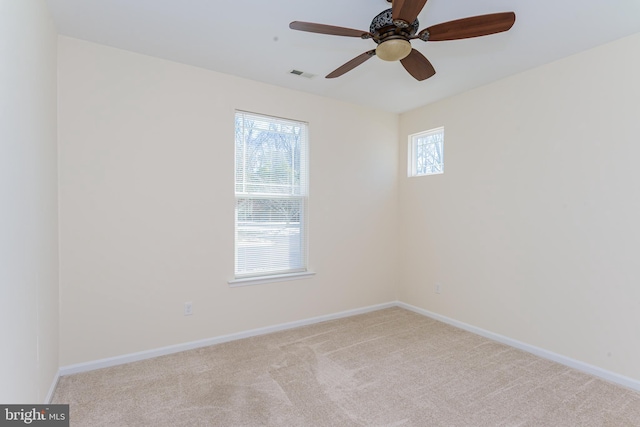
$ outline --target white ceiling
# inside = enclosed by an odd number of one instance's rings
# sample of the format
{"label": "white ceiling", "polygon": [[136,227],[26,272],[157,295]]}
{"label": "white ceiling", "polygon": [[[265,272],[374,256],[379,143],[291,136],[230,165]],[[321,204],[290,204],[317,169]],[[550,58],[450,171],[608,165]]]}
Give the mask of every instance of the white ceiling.
{"label": "white ceiling", "polygon": [[[293,31],[288,28],[289,22],[297,20],[368,30],[372,18],[390,5],[384,0],[255,0],[233,1],[197,0],[46,0],[60,34],[209,69],[246,78],[395,112],[402,112],[640,31],[640,0],[429,0],[419,17],[421,29],[446,21],[495,12],[514,11],[517,17],[514,27],[508,32],[474,39],[440,42],[412,41],[412,45],[429,59],[437,71],[435,76],[422,82],[415,81],[398,62],[388,63],[375,57],[338,79],[324,79],[325,75],[352,58],[375,47],[374,41]],[[317,75],[311,79],[295,76],[289,73],[293,68]]]}

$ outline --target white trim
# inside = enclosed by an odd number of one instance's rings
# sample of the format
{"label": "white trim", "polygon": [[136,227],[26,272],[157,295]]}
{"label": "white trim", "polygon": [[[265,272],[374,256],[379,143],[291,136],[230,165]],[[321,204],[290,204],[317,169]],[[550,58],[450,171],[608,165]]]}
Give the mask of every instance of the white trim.
{"label": "white trim", "polygon": [[498,334],[455,320],[421,308],[398,301],[396,305],[400,307],[434,319],[484,337],[507,345],[577,370],[600,378],[640,392],[640,381],[635,379],[618,374],[562,355]]}
{"label": "white trim", "polygon": [[246,331],[171,346],[108,358],[61,367],[59,371],[60,376],[69,375],[143,360],[184,351],[255,336],[262,335],[331,320],[347,317],[393,307],[397,305],[395,302],[391,302],[320,316]]}
{"label": "white trim", "polygon": [[400,301],[397,301],[310,318],[211,338],[104,359],[61,367],[55,378],[47,397],[47,404],[51,399],[59,377],[133,362],[193,349],[294,328],[356,315],[393,307],[399,307],[434,319],[484,337],[527,352],[543,358],[611,382],[633,390],[640,391],[640,380],[633,379],[556,353],[458,321],[442,315]]}
{"label": "white trim", "polygon": [[50,404],[52,400],[54,392],[57,387],[58,382],[61,375],[60,370],[58,370],[55,375],[47,395],[44,402],[45,405]]}
{"label": "white trim", "polygon": [[227,282],[232,287],[246,286],[262,284],[267,283],[287,281],[293,280],[309,278],[317,273],[310,271],[303,272],[291,273],[267,276],[250,277],[244,278],[234,279]]}

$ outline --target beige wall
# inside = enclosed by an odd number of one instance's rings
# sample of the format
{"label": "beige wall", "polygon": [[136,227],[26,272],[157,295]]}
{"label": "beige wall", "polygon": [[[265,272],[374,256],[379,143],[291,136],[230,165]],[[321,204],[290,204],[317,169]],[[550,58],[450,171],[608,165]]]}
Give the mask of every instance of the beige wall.
{"label": "beige wall", "polygon": [[56,107],[56,61],[57,35],[44,0],[0,0],[0,314],[0,403],[33,403],[44,402],[58,370],[58,273]]}
{"label": "beige wall", "polygon": [[[638,113],[640,58],[630,54],[640,47],[639,34],[404,114],[398,116],[73,39],[59,38],[59,102],[61,277],[61,366],[89,361],[397,300],[632,378],[640,379],[640,290],[635,259],[640,232],[636,222],[640,212],[636,159],[640,154]],[[238,288],[226,285],[233,274],[233,110],[245,110],[308,121],[311,129],[311,266],[318,274],[311,279]],[[446,174],[412,179],[406,178],[406,141],[409,134],[445,125]],[[183,302],[194,301],[194,316],[182,316]],[[434,294],[435,282],[442,283],[442,294]]]}
{"label": "beige wall", "polygon": [[[499,334],[636,379],[640,379],[640,291],[639,280],[640,204],[640,106],[640,34],[552,63],[402,115],[400,122],[400,196],[403,258],[400,300]],[[407,135],[439,126],[445,126],[445,173],[435,177],[406,178]],[[442,283],[442,294],[434,293],[435,282]]]}
{"label": "beige wall", "polygon": [[[65,37],[59,37],[59,114],[61,273],[61,366],[192,341],[395,300],[397,199],[397,115],[377,111]],[[226,281],[233,278],[234,168],[233,120],[235,108],[310,122],[310,267],[318,274],[309,279],[236,288],[230,288]],[[183,302],[194,301],[194,316],[183,317]]]}

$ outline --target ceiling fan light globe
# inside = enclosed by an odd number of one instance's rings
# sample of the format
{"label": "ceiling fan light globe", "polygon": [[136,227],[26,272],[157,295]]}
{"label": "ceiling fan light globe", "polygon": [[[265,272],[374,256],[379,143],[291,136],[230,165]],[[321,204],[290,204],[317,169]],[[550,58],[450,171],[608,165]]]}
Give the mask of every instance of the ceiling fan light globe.
{"label": "ceiling fan light globe", "polygon": [[381,59],[387,61],[397,61],[403,59],[408,56],[411,52],[412,48],[410,43],[408,40],[398,39],[391,39],[383,42],[377,46],[376,51],[376,55]]}

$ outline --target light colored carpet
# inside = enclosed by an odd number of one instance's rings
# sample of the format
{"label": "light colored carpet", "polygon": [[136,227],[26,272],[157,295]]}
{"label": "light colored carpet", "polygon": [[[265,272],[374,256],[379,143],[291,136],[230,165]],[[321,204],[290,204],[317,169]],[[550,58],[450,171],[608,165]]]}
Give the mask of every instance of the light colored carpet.
{"label": "light colored carpet", "polygon": [[60,378],[53,403],[70,403],[71,426],[430,426],[640,426],[640,394],[400,308],[392,308],[375,312],[123,365]]}

